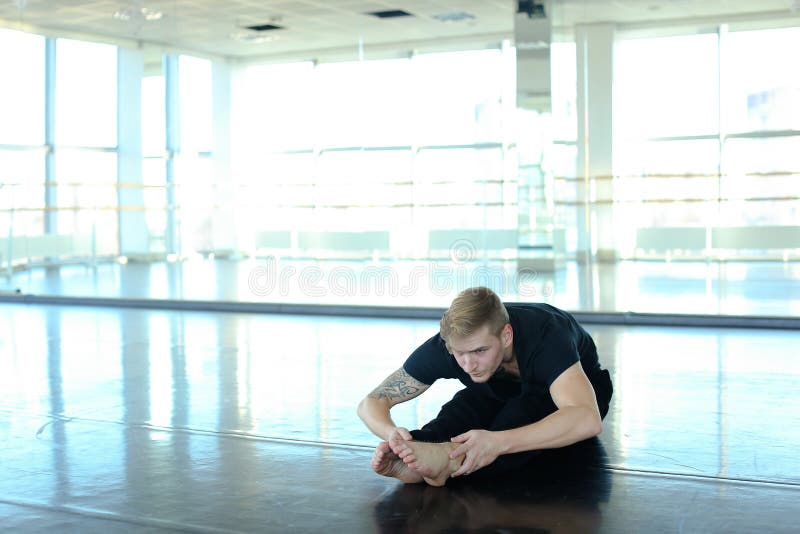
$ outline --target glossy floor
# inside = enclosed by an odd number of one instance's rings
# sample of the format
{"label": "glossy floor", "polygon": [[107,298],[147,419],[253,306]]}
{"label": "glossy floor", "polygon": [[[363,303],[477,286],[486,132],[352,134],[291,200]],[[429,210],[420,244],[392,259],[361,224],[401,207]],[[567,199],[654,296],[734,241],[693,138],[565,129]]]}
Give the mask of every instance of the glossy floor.
{"label": "glossy floor", "polygon": [[728,315],[800,316],[800,262],[644,262],[596,263],[588,266],[569,262],[554,272],[518,271],[516,262],[349,262],[321,262],[277,261],[273,259],[236,261],[224,260],[194,259],[181,263],[149,263],[74,265],[20,271],[0,283],[0,291],[20,290],[23,294],[122,298],[136,298],[246,302],[275,302],[437,307],[444,309],[460,290],[476,285],[488,285],[509,301],[542,301],[573,311],[585,311]]}
{"label": "glossy floor", "polygon": [[[531,532],[546,531],[657,532],[793,532],[800,492],[800,396],[799,332],[589,326],[617,388],[601,439],[546,454],[510,481],[450,484],[444,488],[408,486],[372,473],[368,464],[375,441],[355,416],[355,403],[437,328],[435,321],[307,317],[13,305],[0,305],[0,528],[16,531],[130,532]],[[459,386],[441,381],[416,400],[398,407],[395,419],[411,428],[424,423]]]}

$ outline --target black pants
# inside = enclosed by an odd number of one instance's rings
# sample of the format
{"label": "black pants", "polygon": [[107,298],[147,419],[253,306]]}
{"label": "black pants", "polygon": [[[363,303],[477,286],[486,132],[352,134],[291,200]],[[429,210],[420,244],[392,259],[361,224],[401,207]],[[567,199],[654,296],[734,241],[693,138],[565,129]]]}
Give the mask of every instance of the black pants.
{"label": "black pants", "polygon": [[[442,407],[437,417],[418,430],[411,431],[414,440],[426,442],[449,442],[451,438],[473,429],[483,429],[493,431],[500,431],[521,427],[540,420],[558,410],[548,393],[537,396],[525,396],[504,400],[495,399],[481,394],[470,388],[461,390],[447,403]],[[526,451],[518,453],[501,455],[491,464],[475,472],[471,477],[484,477],[497,475],[518,468],[532,459],[539,451]],[[613,388],[608,371],[603,370],[590,379],[594,387],[601,416],[605,417],[608,411]]]}

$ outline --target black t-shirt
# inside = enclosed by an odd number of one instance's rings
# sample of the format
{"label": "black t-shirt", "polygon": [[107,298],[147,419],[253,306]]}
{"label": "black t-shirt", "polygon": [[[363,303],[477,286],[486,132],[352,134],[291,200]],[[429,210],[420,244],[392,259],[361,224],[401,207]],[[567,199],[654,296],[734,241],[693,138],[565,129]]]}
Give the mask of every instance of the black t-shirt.
{"label": "black t-shirt", "polygon": [[402,365],[406,372],[420,382],[431,385],[438,378],[454,378],[471,388],[477,388],[486,394],[499,399],[507,399],[523,395],[549,394],[549,387],[562,372],[579,361],[592,384],[601,370],[594,341],[569,313],[543,303],[529,304],[506,304],[513,333],[513,345],[519,367],[520,377],[518,381],[494,375],[488,382],[479,384],[473,382],[468,374],[460,368],[452,355],[447,351],[444,341],[438,333],[419,346]]}

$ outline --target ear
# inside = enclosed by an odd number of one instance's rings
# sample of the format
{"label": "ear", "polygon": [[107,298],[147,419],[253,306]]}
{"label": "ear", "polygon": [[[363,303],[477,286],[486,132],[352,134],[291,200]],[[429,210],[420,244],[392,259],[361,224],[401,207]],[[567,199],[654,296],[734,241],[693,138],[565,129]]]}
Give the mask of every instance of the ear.
{"label": "ear", "polygon": [[503,343],[503,347],[509,347],[513,342],[513,329],[510,323],[506,323],[501,332],[501,339]]}

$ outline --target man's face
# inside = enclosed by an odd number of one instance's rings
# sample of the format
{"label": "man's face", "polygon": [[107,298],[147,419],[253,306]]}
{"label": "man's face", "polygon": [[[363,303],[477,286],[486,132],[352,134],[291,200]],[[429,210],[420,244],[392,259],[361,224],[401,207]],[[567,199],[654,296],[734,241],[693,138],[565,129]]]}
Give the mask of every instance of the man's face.
{"label": "man's face", "polygon": [[504,357],[511,354],[512,335],[511,326],[507,324],[503,329],[499,337],[490,332],[488,325],[484,325],[472,335],[461,337],[455,337],[447,343],[447,347],[460,367],[469,374],[473,382],[480,383],[488,381],[500,366],[503,361]]}

